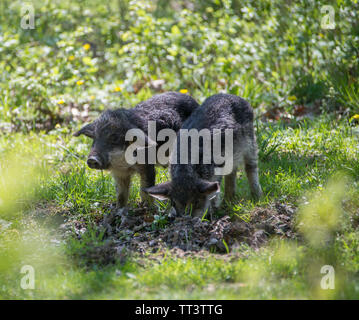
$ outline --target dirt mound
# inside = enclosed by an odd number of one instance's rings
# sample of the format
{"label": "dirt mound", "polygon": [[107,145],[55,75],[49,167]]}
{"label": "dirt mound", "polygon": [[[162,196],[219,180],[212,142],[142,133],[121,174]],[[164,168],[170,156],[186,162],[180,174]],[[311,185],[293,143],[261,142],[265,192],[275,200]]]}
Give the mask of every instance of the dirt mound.
{"label": "dirt mound", "polygon": [[[258,248],[266,242],[273,234],[281,237],[292,238],[296,236],[293,230],[293,218],[295,210],[292,206],[276,203],[266,208],[257,208],[251,212],[251,215],[247,222],[237,217],[231,218],[227,215],[210,221],[196,217],[187,216],[177,217],[172,221],[168,221],[168,216],[164,214],[160,216],[148,214],[148,208],[137,208],[130,211],[112,209],[110,213],[97,223],[98,231],[104,233],[106,247],[111,241],[111,246],[119,254],[134,252],[141,254],[156,253],[172,250],[175,254],[198,253],[205,251],[213,253],[229,253],[235,248],[245,243],[254,248]],[[86,231],[84,226],[77,221],[70,224],[80,240]]]}

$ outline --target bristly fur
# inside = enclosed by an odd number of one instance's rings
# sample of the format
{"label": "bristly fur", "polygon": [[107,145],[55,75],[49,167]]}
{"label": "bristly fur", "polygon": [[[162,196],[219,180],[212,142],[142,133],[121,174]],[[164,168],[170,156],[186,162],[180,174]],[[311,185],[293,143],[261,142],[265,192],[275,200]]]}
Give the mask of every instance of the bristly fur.
{"label": "bristly fur", "polygon": [[[222,133],[221,138],[222,153],[224,154],[224,129],[233,129],[233,151],[234,165],[233,172],[225,177],[226,181],[225,190],[225,197],[229,199],[233,197],[235,193],[236,181],[236,172],[239,162],[243,160],[253,196],[260,197],[262,193],[258,179],[257,156],[257,147],[253,124],[253,111],[249,103],[245,100],[234,95],[226,94],[216,94],[206,99],[200,108],[197,108],[184,123],[181,129],[196,129],[199,131],[203,129],[209,129],[212,134],[214,129],[220,129]],[[213,154],[211,164],[179,164],[180,152],[177,152],[177,161],[170,166],[171,176],[171,182],[162,187],[156,186],[146,191],[154,196],[159,196],[164,189],[166,194],[181,211],[190,204],[201,214],[206,208],[207,210],[211,192],[216,190],[216,182],[220,182],[222,177],[215,175],[215,169],[216,165],[213,160]],[[203,158],[203,143],[200,142],[200,159]],[[181,141],[177,135],[177,150],[180,150]],[[191,144],[189,140],[188,149],[188,154],[190,154]]]}
{"label": "bristly fur", "polygon": [[[125,140],[126,132],[131,129],[138,128],[148,135],[148,121],[155,121],[157,133],[163,129],[170,129],[178,131],[186,119],[199,105],[193,98],[188,95],[175,92],[168,92],[156,95],[149,99],[140,103],[132,109],[120,109],[104,111],[94,122],[84,127],[74,135],[84,134],[94,139],[89,158],[96,158],[100,164],[96,169],[109,169],[112,173],[116,182],[118,201],[119,207],[124,207],[127,203],[129,188],[131,177],[134,173],[139,173],[141,178],[141,187],[148,187],[153,186],[155,182],[155,170],[153,164],[138,164],[131,166],[127,165],[124,156],[128,144]],[[158,142],[158,147],[165,142]]]}
{"label": "bristly fur", "polygon": [[182,125],[184,120],[187,119],[194,109],[200,105],[190,96],[176,92],[167,92],[165,93],[156,95],[145,101],[138,104],[132,109],[120,109],[104,111],[98,119],[94,122],[96,131],[100,131],[105,128],[116,128],[120,124],[127,127],[130,123],[134,128],[138,128],[147,134],[147,127],[148,121],[155,121],[157,131],[168,128],[178,131]]}

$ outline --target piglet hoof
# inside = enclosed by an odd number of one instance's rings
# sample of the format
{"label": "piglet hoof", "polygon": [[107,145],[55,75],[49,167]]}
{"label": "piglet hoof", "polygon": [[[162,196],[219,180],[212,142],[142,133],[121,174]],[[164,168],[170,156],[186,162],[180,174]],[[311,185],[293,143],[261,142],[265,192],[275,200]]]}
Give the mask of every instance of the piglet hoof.
{"label": "piglet hoof", "polygon": [[116,210],[116,215],[123,217],[123,216],[127,216],[128,214],[128,208],[126,207],[117,207]]}
{"label": "piglet hoof", "polygon": [[175,219],[177,215],[177,213],[175,209],[175,208],[172,207],[169,212],[168,215],[168,220],[169,222],[173,222]]}
{"label": "piglet hoof", "polygon": [[254,200],[259,200],[263,197],[263,193],[261,189],[259,190],[258,190],[252,193],[252,196]]}

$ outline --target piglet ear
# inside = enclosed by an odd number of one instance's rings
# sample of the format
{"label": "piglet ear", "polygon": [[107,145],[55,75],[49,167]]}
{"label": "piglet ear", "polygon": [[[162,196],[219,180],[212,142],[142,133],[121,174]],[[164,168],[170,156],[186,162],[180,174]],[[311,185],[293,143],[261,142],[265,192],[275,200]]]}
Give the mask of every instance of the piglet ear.
{"label": "piglet ear", "polygon": [[73,134],[73,136],[77,137],[83,134],[86,136],[91,137],[89,138],[94,138],[94,123],[91,123],[86,125],[78,131]]}
{"label": "piglet ear", "polygon": [[161,200],[165,200],[170,199],[171,182],[170,181],[156,185],[155,186],[143,189],[143,191],[147,193],[151,196],[157,199]]}
{"label": "piglet ear", "polygon": [[199,192],[208,196],[212,195],[216,193],[220,192],[220,186],[219,182],[215,181],[216,182],[205,181],[207,180],[202,180],[198,186],[198,188]]}

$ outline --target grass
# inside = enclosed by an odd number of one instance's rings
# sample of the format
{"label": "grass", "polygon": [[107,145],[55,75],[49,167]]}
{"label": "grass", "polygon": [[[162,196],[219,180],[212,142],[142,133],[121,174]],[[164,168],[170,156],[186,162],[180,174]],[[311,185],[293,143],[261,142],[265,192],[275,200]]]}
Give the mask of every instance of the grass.
{"label": "grass", "polygon": [[[179,0],[173,1],[143,0],[33,1],[35,13],[35,29],[20,29],[22,1],[2,0],[0,4],[0,235],[0,298],[6,299],[167,298],[264,298],[357,298],[359,289],[358,277],[359,261],[359,200],[358,121],[353,118],[358,112],[358,59],[356,42],[359,5],[356,1],[255,1]],[[94,118],[104,109],[133,106],[158,92],[183,89],[200,101],[215,93],[224,92],[240,95],[249,101],[258,115],[270,110],[292,115],[303,110],[321,117],[256,123],[260,160],[260,179],[265,195],[260,201],[252,201],[244,172],[238,172],[237,200],[219,209],[217,216],[227,214],[246,223],[251,223],[252,213],[278,203],[296,208],[295,225],[299,235],[296,240],[273,238],[271,242],[257,250],[243,244],[233,252],[221,255],[210,253],[204,258],[198,255],[180,258],[169,251],[161,257],[149,252],[144,258],[119,252],[116,262],[110,257],[113,247],[97,224],[111,211],[110,204],[115,201],[115,190],[112,179],[107,173],[90,170],[85,162],[91,143],[86,137],[75,138],[70,134],[83,123]],[[333,264],[336,276],[336,290],[320,290],[321,265]],[[322,30],[319,25],[323,17],[320,9],[323,4],[333,5],[337,21],[335,30]],[[35,267],[36,285],[34,290],[21,290],[21,268],[24,264]],[[159,202],[152,229],[160,229],[169,224],[164,214],[165,206]],[[139,178],[133,181],[129,204],[131,209],[139,206]],[[157,182],[168,180],[168,170],[157,169]],[[163,84],[161,88],[153,87],[156,80]],[[76,224],[86,227],[82,229],[71,228]],[[61,225],[71,221],[67,229]]]}
{"label": "grass", "polygon": [[[115,200],[113,181],[106,172],[99,172],[88,169],[85,164],[90,142],[85,138],[77,139],[72,137],[68,129],[59,127],[47,134],[4,134],[0,136],[1,166],[4,171],[16,158],[25,167],[29,167],[29,160],[42,168],[31,181],[32,192],[24,192],[16,196],[17,206],[11,208],[13,215],[1,210],[0,256],[7,257],[0,265],[0,297],[4,299],[12,298],[55,299],[212,299],[349,298],[358,298],[359,283],[357,273],[359,266],[358,252],[359,234],[357,227],[359,211],[359,159],[358,137],[346,121],[324,116],[312,120],[294,121],[289,124],[281,122],[267,124],[259,122],[257,126],[257,134],[260,151],[260,180],[266,196],[257,203],[250,199],[248,185],[243,173],[239,173],[237,199],[226,213],[237,215],[250,222],[250,212],[256,207],[268,207],[272,202],[290,203],[300,208],[296,218],[300,224],[306,206],[317,203],[317,208],[341,212],[334,229],[328,224],[328,230],[334,235],[330,242],[318,247],[311,245],[304,230],[303,239],[289,240],[273,238],[271,242],[257,251],[243,244],[235,253],[221,255],[210,253],[205,258],[194,255],[181,258],[170,253],[159,256],[149,253],[141,258],[135,255],[109,263],[101,254],[89,256],[88,252],[102,253],[111,249],[102,234],[96,230],[95,222],[109,212],[108,204]],[[88,228],[81,240],[73,234],[65,238],[59,228],[63,217],[85,222]],[[320,290],[320,266],[332,263],[336,268],[336,290]],[[24,264],[34,266],[36,273],[36,290],[22,290],[19,285],[22,275],[19,271]],[[343,191],[336,203],[330,189],[331,182],[339,173],[347,178],[347,182],[336,185]],[[131,189],[130,206],[137,207],[139,199],[139,181],[135,180]],[[4,190],[12,177],[0,178],[0,187]],[[163,182],[166,178],[166,170],[160,169],[156,179]],[[2,197],[3,207],[12,200]],[[19,148],[19,152],[9,156],[15,148]],[[160,221],[155,226],[162,227]]]}

